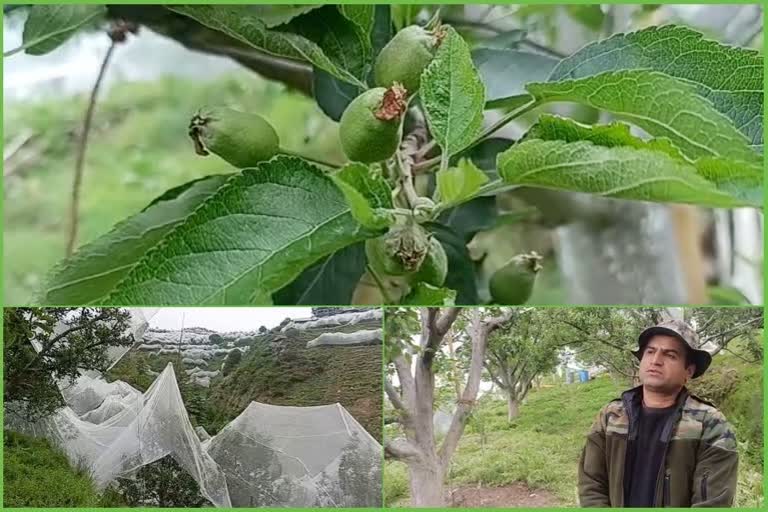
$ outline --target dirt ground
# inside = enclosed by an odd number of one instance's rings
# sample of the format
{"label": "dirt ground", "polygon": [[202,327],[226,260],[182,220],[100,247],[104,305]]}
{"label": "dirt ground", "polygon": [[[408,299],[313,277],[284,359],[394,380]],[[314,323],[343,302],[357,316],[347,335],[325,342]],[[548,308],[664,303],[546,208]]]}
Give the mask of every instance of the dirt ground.
{"label": "dirt ground", "polygon": [[451,487],[448,492],[447,505],[455,507],[505,507],[554,507],[561,506],[556,496],[545,490],[528,488],[525,484],[515,483],[506,486],[496,487],[487,487],[465,486]]}

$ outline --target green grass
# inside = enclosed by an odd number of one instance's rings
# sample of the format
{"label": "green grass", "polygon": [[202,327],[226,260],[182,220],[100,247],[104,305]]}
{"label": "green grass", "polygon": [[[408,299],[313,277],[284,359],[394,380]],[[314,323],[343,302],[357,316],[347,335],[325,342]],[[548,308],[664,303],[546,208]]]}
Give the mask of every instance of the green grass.
{"label": "green grass", "polygon": [[608,378],[599,378],[584,384],[572,385],[560,385],[531,392],[528,401],[521,407],[519,417],[510,424],[507,420],[506,402],[499,400],[480,405],[480,414],[475,414],[469,424],[453,462],[449,477],[452,484],[479,484],[489,486],[499,486],[514,482],[523,482],[531,487],[547,489],[560,499],[563,505],[575,506],[577,497],[575,493],[576,466],[585,435],[600,408],[620,393],[623,388]]}
{"label": "green grass", "polygon": [[[585,383],[570,385],[559,384],[531,391],[516,420],[508,423],[506,402],[490,395],[479,400],[453,458],[448,478],[448,485],[501,486],[519,482],[551,492],[559,501],[560,506],[578,507],[577,484],[577,463],[589,428],[601,408],[627,388],[626,382],[616,382],[606,375]],[[747,365],[729,356],[718,356],[706,376],[694,384],[695,391],[717,395],[716,403],[736,429],[739,440],[740,462],[736,507],[761,507],[763,498],[762,466],[762,404],[762,394],[754,391],[762,389],[761,368],[757,365]],[[401,463],[387,460],[384,471],[384,493],[387,506],[407,506],[409,496],[407,467]]]}
{"label": "green grass", "polygon": [[114,496],[102,497],[97,492],[87,472],[81,469],[72,468],[64,454],[50,445],[48,441],[30,437],[9,431],[4,431],[3,473],[3,507],[117,507],[125,505],[116,500]]}
{"label": "green grass", "polygon": [[[97,106],[85,163],[81,197],[79,243],[83,244],[107,232],[115,223],[137,212],[167,189],[205,175],[236,170],[215,156],[204,158],[196,155],[187,134],[188,121],[197,109],[207,104],[226,105],[261,114],[275,126],[284,148],[339,162],[342,157],[335,124],[322,114],[313,99],[287,90],[281,85],[263,80],[253,73],[243,72],[201,84],[172,77],[149,83],[122,83],[104,94]],[[4,112],[5,144],[27,129],[36,135],[35,142],[41,149],[34,162],[4,182],[4,291],[6,304],[25,304],[39,291],[50,268],[63,257],[68,221],[68,212],[77,138],[86,104],[86,95],[73,98],[7,105]]]}

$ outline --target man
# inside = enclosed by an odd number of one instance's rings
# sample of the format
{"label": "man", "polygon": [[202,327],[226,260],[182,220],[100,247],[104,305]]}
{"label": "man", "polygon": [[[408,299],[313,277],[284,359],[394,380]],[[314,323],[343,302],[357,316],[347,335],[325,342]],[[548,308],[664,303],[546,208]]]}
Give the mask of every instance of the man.
{"label": "man", "polygon": [[672,320],[647,329],[639,335],[639,349],[633,353],[640,361],[639,374],[641,385],[625,392],[602,409],[591,429],[581,456],[578,474],[580,503],[582,507],[728,507],[732,505],[736,489],[738,457],[735,436],[724,415],[711,404],[689,393],[685,386],[689,379],[701,376],[711,363],[711,354],[698,348],[698,337],[691,327],[682,321]]}

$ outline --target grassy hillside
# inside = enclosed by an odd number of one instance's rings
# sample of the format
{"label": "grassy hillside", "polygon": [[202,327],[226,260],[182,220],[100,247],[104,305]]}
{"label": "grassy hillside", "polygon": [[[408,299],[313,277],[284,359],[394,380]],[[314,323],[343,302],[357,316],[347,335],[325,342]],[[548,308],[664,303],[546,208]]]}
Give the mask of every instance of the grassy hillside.
{"label": "grassy hillside", "polygon": [[307,349],[306,343],[324,332],[352,332],[364,329],[374,329],[381,326],[381,321],[371,321],[349,326],[269,334],[260,338],[244,356],[238,368],[211,389],[209,401],[217,410],[212,420],[219,427],[234,419],[252,400],[277,405],[308,406],[339,402],[377,439],[381,439],[382,384],[381,379],[381,346],[339,347],[319,347]]}
{"label": "grassy hillside", "polygon": [[3,469],[3,507],[116,507],[125,506],[112,496],[102,497],[96,492],[94,485],[87,472],[72,468],[64,454],[51,446],[48,441],[30,437],[9,431],[4,431]]}
{"label": "grassy hillside", "polygon": [[[480,399],[454,457],[447,484],[451,490],[468,487],[487,487],[496,488],[517,487],[520,482],[532,494],[548,495],[549,506],[578,506],[577,487],[577,465],[587,432],[601,407],[618,396],[627,386],[622,382],[615,382],[607,375],[582,384],[566,385],[559,384],[531,391],[527,402],[521,407],[519,417],[512,423],[507,422],[506,402],[490,396]],[[754,366],[737,371],[742,377],[731,381],[732,385],[718,404],[734,425],[740,440],[754,439],[759,428],[759,439],[762,439],[762,409],[749,408],[754,397],[762,403],[762,394],[754,391],[762,389],[760,367]],[[755,457],[757,442],[740,443],[741,461],[736,505],[753,507],[762,505],[762,457]],[[387,460],[384,473],[385,503],[389,506],[408,506],[408,479],[406,465]],[[737,369],[728,358],[717,357],[712,367],[714,371],[698,384],[711,390],[720,389],[720,380]],[[503,506],[515,506],[519,503],[507,502]]]}

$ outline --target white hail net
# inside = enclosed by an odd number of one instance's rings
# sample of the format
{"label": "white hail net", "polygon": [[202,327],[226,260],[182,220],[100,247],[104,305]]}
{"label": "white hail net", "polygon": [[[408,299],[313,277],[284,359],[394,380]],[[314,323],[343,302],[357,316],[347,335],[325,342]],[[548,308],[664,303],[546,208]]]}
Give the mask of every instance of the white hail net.
{"label": "white hail net", "polygon": [[118,478],[131,478],[142,467],[169,455],[195,479],[202,495],[217,507],[287,506],[298,507],[381,507],[381,445],[339,404],[310,407],[283,407],[253,402],[235,419],[210,439],[204,429],[192,426],[180,394],[173,366],[169,363],[144,394],[123,381],[108,382],[97,372],[85,372],[73,384],[59,383],[66,405],[50,416],[32,423],[12,404],[6,404],[6,427],[48,439],[64,451],[73,465],[89,468],[97,488],[103,489]]}

